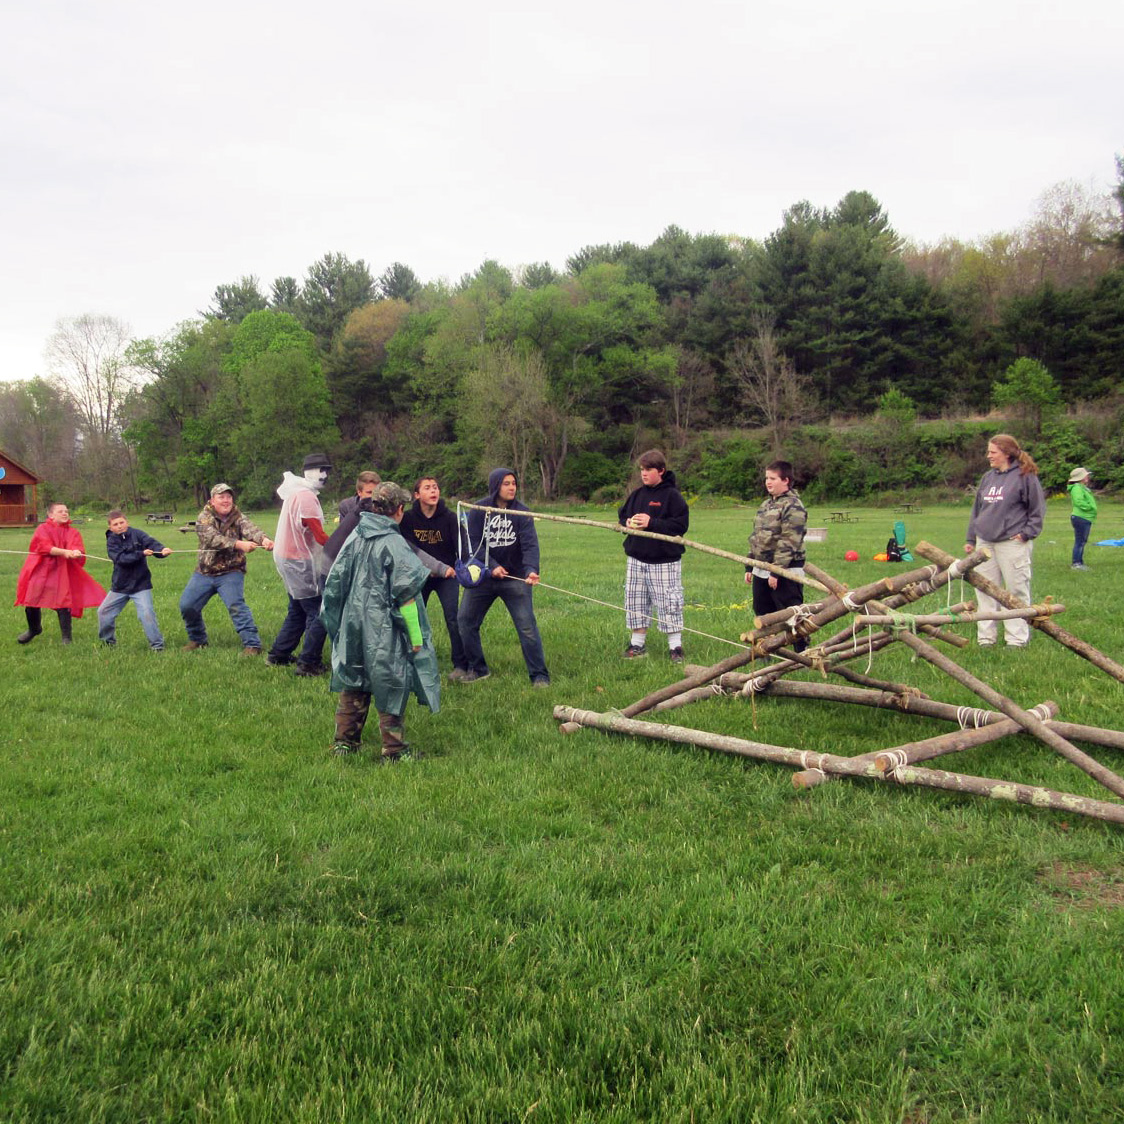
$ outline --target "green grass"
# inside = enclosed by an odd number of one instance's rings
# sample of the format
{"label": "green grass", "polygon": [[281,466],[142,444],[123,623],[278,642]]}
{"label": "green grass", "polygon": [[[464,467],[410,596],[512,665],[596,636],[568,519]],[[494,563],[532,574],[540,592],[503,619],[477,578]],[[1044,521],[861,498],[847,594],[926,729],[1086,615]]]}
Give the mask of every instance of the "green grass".
{"label": "green grass", "polygon": [[[535,595],[554,687],[531,691],[510,623],[497,605],[483,631],[493,678],[446,691],[438,716],[410,705],[407,729],[429,759],[394,769],[329,757],[334,699],[324,685],[245,658],[218,599],[207,608],[211,648],[187,655],[176,604],[194,558],[181,554],[153,567],[167,653],[150,654],[131,607],[119,617],[117,649],[98,648],[93,611],[75,624],[75,645],[61,648],[52,613],[34,644],[16,648],[23,610],[8,608],[1,681],[6,739],[0,752],[0,1119],[7,1121],[473,1120],[478,1121],[1104,1121],[1124,1119],[1124,831],[1095,821],[943,793],[843,781],[797,793],[785,768],[591,731],[560,737],[551,706],[622,707],[675,677],[654,634],[649,659],[625,663],[623,613],[545,589]],[[785,745],[851,755],[946,731],[940,722],[816,703],[728,699],[672,712],[670,721]],[[1124,687],[1037,633],[1027,652],[968,648],[954,658],[1023,705],[1056,698],[1067,720],[1119,728]],[[1070,571],[1068,507],[1052,503],[1035,558],[1035,591],[1068,605],[1059,623],[1124,662],[1124,551],[1088,547],[1089,574]],[[625,570],[619,540],[605,532],[540,523],[545,583],[618,604]],[[751,624],[747,590],[737,564],[692,552],[685,563],[689,627],[733,639]],[[1087,776],[1022,736],[961,756],[949,767],[1112,799]],[[810,522],[830,528],[810,559],[855,586],[894,568],[869,561],[889,537],[893,515],[860,509],[857,524],[836,528],[815,508]],[[936,698],[972,704],[966,692],[902,649],[876,656],[871,674],[912,682]],[[743,550],[753,507],[695,507],[690,537],[728,550]],[[267,555],[251,556],[247,595],[267,644],[281,623],[286,601]],[[908,519],[910,535],[960,552],[968,508],[932,509]],[[711,664],[736,649],[688,633],[688,659]],[[1105,504],[1094,537],[1119,536],[1124,508]],[[0,572],[12,592],[21,558],[0,554]],[[24,550],[28,534],[0,531],[0,549]],[[432,601],[440,659],[449,667],[443,624]],[[83,527],[89,550],[102,554],[100,526]],[[1124,772],[1123,754],[1093,750],[1110,767]]]}

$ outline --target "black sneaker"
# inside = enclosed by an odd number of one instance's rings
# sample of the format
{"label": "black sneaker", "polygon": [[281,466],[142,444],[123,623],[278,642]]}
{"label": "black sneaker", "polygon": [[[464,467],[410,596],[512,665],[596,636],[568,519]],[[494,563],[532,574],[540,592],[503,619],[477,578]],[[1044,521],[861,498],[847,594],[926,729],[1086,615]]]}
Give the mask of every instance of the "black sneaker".
{"label": "black sneaker", "polygon": [[266,657],[266,662],[271,666],[286,666],[295,662],[294,658],[290,656],[282,656],[269,653]]}
{"label": "black sneaker", "polygon": [[680,664],[684,662],[684,652],[682,646],[669,649],[669,658],[672,663]]}
{"label": "black sneaker", "polygon": [[644,658],[647,654],[646,646],[640,645],[630,644],[623,653],[623,658],[629,659]]}
{"label": "black sneaker", "polygon": [[322,664],[315,665],[298,662],[294,670],[294,675],[305,677],[316,677],[328,674],[329,669]]}
{"label": "black sneaker", "polygon": [[358,754],[360,750],[360,746],[345,742],[336,742],[332,748],[331,753],[336,756],[348,756]]}
{"label": "black sneaker", "polygon": [[380,760],[383,765],[394,765],[402,763],[409,763],[423,760],[425,755],[420,750],[409,748],[393,753],[383,753]]}

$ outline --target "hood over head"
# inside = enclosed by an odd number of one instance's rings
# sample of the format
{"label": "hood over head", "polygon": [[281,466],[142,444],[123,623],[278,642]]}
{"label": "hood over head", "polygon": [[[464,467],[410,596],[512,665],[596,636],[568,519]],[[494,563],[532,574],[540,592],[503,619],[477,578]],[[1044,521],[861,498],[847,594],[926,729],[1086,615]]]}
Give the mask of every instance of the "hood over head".
{"label": "hood over head", "polygon": [[512,475],[516,480],[518,486],[518,477],[514,470],[508,467],[501,466],[493,469],[490,473],[488,479],[488,492],[492,502],[490,506],[496,506],[496,501],[498,494],[498,490],[503,479],[508,475]]}

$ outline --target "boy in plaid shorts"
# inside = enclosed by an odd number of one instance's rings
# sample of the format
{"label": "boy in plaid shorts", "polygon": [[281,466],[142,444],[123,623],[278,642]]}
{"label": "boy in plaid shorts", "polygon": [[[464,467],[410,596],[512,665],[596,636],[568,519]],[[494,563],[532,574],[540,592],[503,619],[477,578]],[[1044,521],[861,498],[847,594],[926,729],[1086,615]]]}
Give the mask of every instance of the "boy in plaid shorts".
{"label": "boy in plaid shorts", "polygon": [[[630,642],[624,653],[625,659],[646,656],[646,633],[650,621],[654,619],[659,629],[667,635],[670,660],[677,663],[684,660],[682,641],[684,599],[681,569],[682,545],[630,534],[623,540],[627,561],[625,592],[626,624],[631,631]],[[683,536],[689,528],[688,505],[676,487],[675,474],[668,469],[662,451],[653,448],[638,459],[642,485],[629,495],[618,511],[619,523],[631,529],[671,536]]]}

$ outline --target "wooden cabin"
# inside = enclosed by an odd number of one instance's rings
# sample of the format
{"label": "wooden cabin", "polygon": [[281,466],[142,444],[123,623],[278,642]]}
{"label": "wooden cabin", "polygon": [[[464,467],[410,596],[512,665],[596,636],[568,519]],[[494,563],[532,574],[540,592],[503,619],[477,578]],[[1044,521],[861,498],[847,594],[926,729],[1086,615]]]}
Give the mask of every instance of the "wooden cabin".
{"label": "wooden cabin", "polygon": [[38,508],[37,489],[40,478],[0,449],[0,527],[16,527],[33,526],[38,522],[37,513]]}

